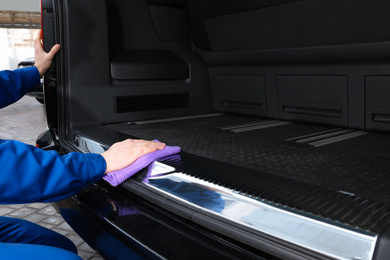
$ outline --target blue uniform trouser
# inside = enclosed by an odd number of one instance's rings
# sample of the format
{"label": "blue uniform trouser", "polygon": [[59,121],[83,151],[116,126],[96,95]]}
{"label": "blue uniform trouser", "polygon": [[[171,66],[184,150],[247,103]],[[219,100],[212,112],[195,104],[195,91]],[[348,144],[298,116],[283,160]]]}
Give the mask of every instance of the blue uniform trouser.
{"label": "blue uniform trouser", "polygon": [[77,249],[73,242],[64,236],[53,231],[33,223],[24,220],[6,217],[0,217],[0,251],[1,259],[11,259],[9,260],[18,259],[37,259],[74,260],[78,260],[82,259],[77,255]]}

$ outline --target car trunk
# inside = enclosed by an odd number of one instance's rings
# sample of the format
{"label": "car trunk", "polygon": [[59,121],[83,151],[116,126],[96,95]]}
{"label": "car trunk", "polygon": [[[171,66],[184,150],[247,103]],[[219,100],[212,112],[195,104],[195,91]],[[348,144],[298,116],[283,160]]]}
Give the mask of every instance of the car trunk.
{"label": "car trunk", "polygon": [[[390,136],[386,134],[321,125],[313,125],[289,121],[271,120],[264,118],[224,114],[207,117],[161,121],[141,121],[131,125],[124,123],[108,125],[108,128],[128,134],[135,137],[150,140],[156,139],[180,146],[185,153],[236,166],[253,172],[254,176],[230,176],[236,181],[228,180],[224,181],[222,176],[203,176],[212,180],[222,178],[221,182],[230,187],[243,192],[252,191],[251,195],[259,195],[263,192],[255,188],[263,185],[264,178],[259,176],[276,176],[282,179],[288,179],[325,190],[332,190],[369,199],[386,205],[390,198],[389,184],[386,178],[378,178],[378,175],[386,173],[388,166],[386,160],[390,146]],[[238,183],[246,183],[247,188],[241,188]]]}
{"label": "car trunk", "polygon": [[57,115],[48,115],[48,122],[61,147],[67,151],[100,152],[115,142],[127,138],[157,139],[170,145],[181,146],[179,158],[166,158],[160,162],[174,168],[177,173],[199,180],[198,184],[235,195],[249,203],[262,203],[291,217],[298,216],[324,225],[322,229],[340,230],[353,237],[368,236],[370,241],[363,253],[359,252],[359,243],[339,249],[314,248],[310,238],[293,240],[285,234],[291,231],[286,228],[279,233],[263,230],[260,225],[244,223],[241,219],[223,216],[218,212],[211,216],[207,207],[188,201],[183,206],[182,197],[155,184],[147,185],[135,178],[124,183],[123,187],[185,218],[258,249],[282,257],[307,255],[311,257],[382,258],[386,245],[386,231],[390,221],[390,159],[390,73],[389,55],[390,49],[389,5],[379,1],[210,1],[203,0],[111,1],[86,1],[64,0],[51,2],[45,10],[54,22],[54,41],[62,43],[62,50],[56,59],[54,78],[47,77],[46,92],[48,99],[57,99]]}

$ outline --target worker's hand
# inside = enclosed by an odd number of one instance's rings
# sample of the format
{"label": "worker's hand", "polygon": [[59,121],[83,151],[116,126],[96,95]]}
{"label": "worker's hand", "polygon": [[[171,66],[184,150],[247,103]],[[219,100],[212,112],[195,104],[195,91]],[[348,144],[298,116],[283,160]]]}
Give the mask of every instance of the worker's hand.
{"label": "worker's hand", "polygon": [[127,140],[113,144],[108,150],[101,154],[106,161],[107,167],[105,173],[122,169],[133,163],[137,159],[143,155],[165,148],[165,143],[153,142],[155,141],[136,140],[128,139]]}
{"label": "worker's hand", "polygon": [[43,46],[42,37],[43,37],[42,30],[39,30],[35,33],[34,38],[35,59],[35,65],[38,69],[41,77],[45,74],[50,67],[53,59],[55,55],[56,55],[60,48],[59,44],[54,45],[48,54],[43,50]]}

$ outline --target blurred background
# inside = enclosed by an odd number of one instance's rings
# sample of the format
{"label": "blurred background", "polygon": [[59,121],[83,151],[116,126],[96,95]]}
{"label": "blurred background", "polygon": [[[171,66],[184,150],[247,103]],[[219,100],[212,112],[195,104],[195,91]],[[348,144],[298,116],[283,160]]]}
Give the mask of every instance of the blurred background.
{"label": "blurred background", "polygon": [[33,43],[33,37],[36,30],[40,28],[41,24],[40,15],[40,0],[0,0],[0,70],[11,69],[15,69],[20,61],[34,56]]}

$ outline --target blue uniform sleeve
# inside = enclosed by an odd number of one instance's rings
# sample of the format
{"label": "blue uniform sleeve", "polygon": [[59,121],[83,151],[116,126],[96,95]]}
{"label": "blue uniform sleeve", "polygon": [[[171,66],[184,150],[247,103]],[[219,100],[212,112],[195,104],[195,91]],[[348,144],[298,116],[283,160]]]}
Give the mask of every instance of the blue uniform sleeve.
{"label": "blue uniform sleeve", "polygon": [[18,69],[11,71],[7,70],[3,71],[0,71],[0,108],[7,106],[17,101],[22,97],[28,92],[34,90],[40,83],[40,75],[38,69],[35,67],[28,67],[26,68]]}
{"label": "blue uniform sleeve", "polygon": [[63,156],[53,151],[47,152],[33,146],[16,141],[6,140],[0,140],[0,165],[1,169],[0,188],[0,203],[7,204],[23,203],[42,202],[51,202],[64,199],[76,193],[84,187],[97,181],[102,178],[106,169],[106,162],[102,156],[98,154],[86,154],[73,152]]}

